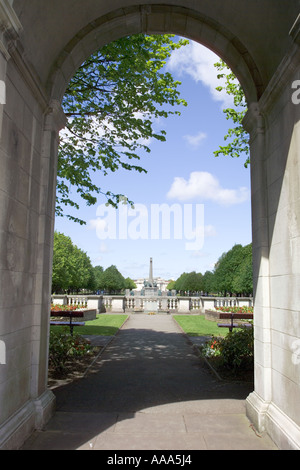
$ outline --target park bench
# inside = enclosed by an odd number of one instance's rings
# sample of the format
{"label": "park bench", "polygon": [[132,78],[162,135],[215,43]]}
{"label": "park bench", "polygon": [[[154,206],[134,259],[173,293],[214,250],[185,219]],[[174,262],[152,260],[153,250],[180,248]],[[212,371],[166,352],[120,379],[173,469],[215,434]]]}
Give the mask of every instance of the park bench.
{"label": "park bench", "polygon": [[[246,313],[248,314],[242,313],[221,312],[220,313],[219,318],[222,319],[230,319],[230,323],[218,323],[218,327],[228,328],[230,332],[232,332],[234,328],[241,327],[241,324],[237,323],[234,323],[234,320],[244,320],[249,319],[247,320],[253,319],[253,314],[251,313]],[[243,323],[242,326],[247,328],[252,327],[252,324],[248,323]]]}
{"label": "park bench", "polygon": [[85,326],[85,322],[81,321],[73,321],[74,318],[77,318],[84,315],[82,314],[81,316],[80,312],[75,312],[77,313],[72,314],[72,312],[57,312],[51,311],[50,317],[66,317],[69,319],[67,320],[50,320],[50,325],[55,326],[69,326],[71,336],[73,336],[73,331],[74,327],[79,326]]}

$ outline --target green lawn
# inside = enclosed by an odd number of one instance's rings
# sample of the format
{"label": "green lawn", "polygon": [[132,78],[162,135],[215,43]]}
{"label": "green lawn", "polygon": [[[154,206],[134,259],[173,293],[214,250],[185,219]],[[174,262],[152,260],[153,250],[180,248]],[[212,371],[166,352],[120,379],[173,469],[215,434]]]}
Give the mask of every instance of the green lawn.
{"label": "green lawn", "polygon": [[228,332],[228,328],[219,328],[216,322],[208,320],[207,321],[203,315],[174,315],[174,318],[178,323],[187,335],[192,336],[225,336]]}
{"label": "green lawn", "polygon": [[[111,336],[116,334],[119,329],[123,324],[128,317],[127,315],[119,314],[121,315],[102,314],[97,316],[95,320],[86,321],[84,327],[79,326],[74,328],[74,333],[77,333],[81,335],[96,335]],[[51,330],[56,331],[62,331],[63,327],[61,326],[51,326]],[[79,318],[78,321],[82,321]]]}

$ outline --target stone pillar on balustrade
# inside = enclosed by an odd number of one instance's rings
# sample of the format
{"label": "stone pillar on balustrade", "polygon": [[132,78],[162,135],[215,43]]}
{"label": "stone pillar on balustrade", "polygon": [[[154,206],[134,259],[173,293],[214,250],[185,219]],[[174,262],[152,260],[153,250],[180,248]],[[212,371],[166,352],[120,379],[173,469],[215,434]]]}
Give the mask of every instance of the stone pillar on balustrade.
{"label": "stone pillar on balustrade", "polygon": [[178,305],[177,309],[178,313],[190,313],[191,307],[190,309],[191,299],[188,297],[182,297],[178,298]]}
{"label": "stone pillar on balustrade", "polygon": [[168,297],[166,296],[162,296],[160,300],[160,312],[164,312],[167,313],[169,312],[168,307]]}
{"label": "stone pillar on balustrade", "polygon": [[103,296],[88,296],[87,299],[87,308],[89,309],[93,309],[97,311],[97,314],[102,313],[103,313],[105,309],[104,310]]}
{"label": "stone pillar on balustrade", "polygon": [[143,310],[143,305],[142,298],[140,297],[135,297],[134,312],[142,312]]}
{"label": "stone pillar on balustrade", "polygon": [[111,312],[114,313],[124,313],[125,311],[125,297],[121,296],[114,296],[112,297]]}

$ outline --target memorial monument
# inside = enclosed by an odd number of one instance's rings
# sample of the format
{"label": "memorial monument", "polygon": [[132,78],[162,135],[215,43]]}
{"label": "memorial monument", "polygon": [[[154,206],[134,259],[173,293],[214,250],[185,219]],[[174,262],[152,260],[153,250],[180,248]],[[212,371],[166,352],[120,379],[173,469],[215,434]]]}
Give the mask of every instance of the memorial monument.
{"label": "memorial monument", "polygon": [[157,285],[153,277],[153,261],[150,257],[149,276],[148,280],[145,280],[144,283],[143,293],[146,298],[145,301],[144,305],[145,305],[144,309],[146,312],[153,311],[155,311],[154,312],[158,310],[158,300],[159,290]]}
{"label": "memorial monument", "polygon": [[148,280],[145,280],[144,283],[144,292],[145,296],[150,297],[157,296],[158,294],[158,289],[159,291],[157,284],[154,280],[153,275],[153,261],[151,257],[150,259],[149,276]]}

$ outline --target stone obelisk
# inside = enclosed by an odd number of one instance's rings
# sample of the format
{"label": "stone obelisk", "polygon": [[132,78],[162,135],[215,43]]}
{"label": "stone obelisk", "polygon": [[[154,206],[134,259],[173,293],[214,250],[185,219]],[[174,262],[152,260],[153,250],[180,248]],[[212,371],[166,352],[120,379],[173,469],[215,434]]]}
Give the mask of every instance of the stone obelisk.
{"label": "stone obelisk", "polygon": [[151,257],[150,260],[149,275],[149,283],[150,287],[153,287],[153,263],[152,265],[153,261]]}

